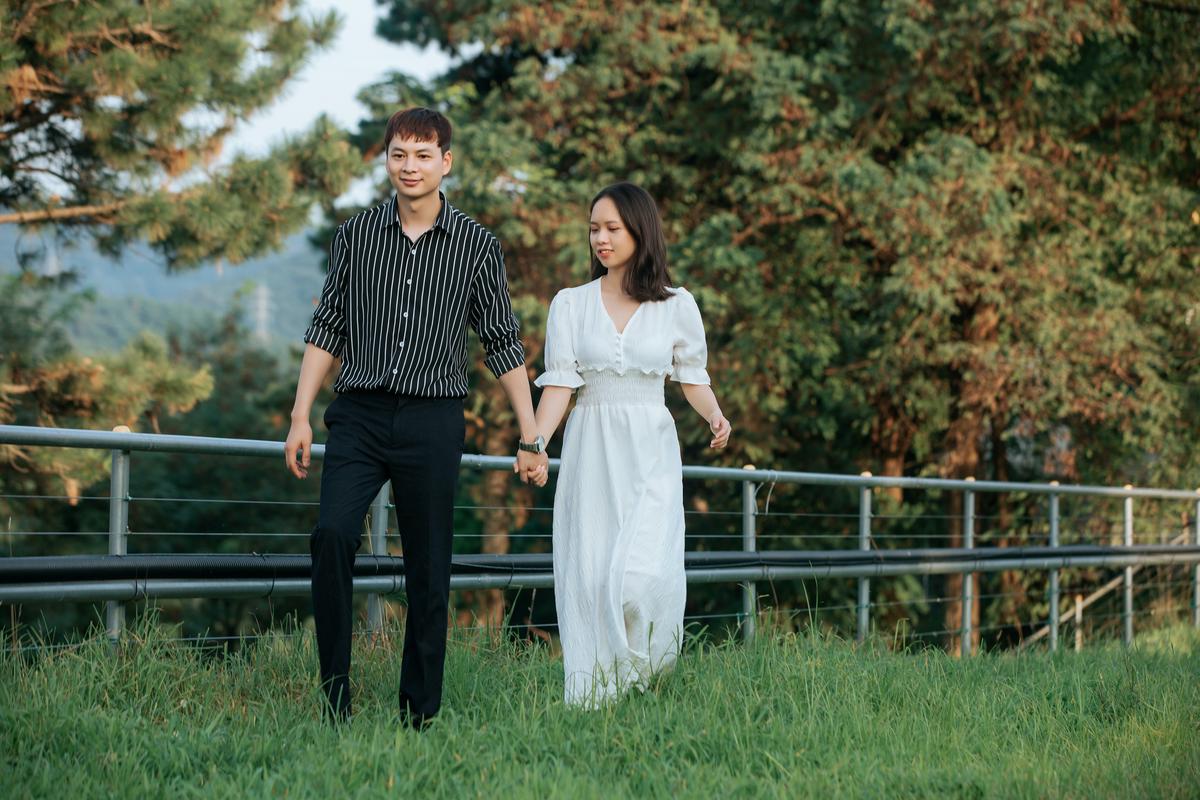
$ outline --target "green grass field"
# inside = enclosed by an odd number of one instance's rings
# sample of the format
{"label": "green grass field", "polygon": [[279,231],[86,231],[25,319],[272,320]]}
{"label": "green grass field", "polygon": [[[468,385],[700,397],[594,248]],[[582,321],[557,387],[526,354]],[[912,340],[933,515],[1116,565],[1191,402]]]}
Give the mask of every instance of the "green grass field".
{"label": "green grass field", "polygon": [[214,659],[145,626],[115,658],[102,640],[37,657],[0,656],[0,726],[4,766],[0,774],[0,797],[584,797],[1200,797],[1200,636],[1183,627],[1148,635],[1130,652],[1108,645],[1077,654],[986,655],[963,661],[937,652],[899,654],[822,638],[764,635],[753,645],[698,646],[649,691],[593,713],[562,705],[560,663],[542,646],[491,644],[483,637],[456,637],[448,661],[445,711],[431,729],[417,734],[396,725],[397,637],[381,647],[360,641],[355,656],[356,716],[350,728],[333,730],[318,721],[312,636],[270,636],[238,655]]}

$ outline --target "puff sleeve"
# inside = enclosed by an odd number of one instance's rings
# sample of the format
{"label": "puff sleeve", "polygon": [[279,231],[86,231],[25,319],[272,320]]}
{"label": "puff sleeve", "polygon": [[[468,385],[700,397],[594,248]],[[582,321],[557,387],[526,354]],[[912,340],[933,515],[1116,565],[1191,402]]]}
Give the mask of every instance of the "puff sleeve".
{"label": "puff sleeve", "polygon": [[579,373],[574,344],[574,334],[575,326],[572,319],[571,295],[565,290],[560,292],[552,299],[548,315],[544,355],[546,371],[535,380],[535,385],[539,387],[549,386],[561,386],[573,389],[583,386],[585,382]]}
{"label": "puff sleeve", "polygon": [[703,324],[699,309],[692,295],[685,289],[679,288],[675,299],[674,322],[673,367],[671,379],[680,383],[709,385],[711,381],[706,369],[707,359],[707,349]]}

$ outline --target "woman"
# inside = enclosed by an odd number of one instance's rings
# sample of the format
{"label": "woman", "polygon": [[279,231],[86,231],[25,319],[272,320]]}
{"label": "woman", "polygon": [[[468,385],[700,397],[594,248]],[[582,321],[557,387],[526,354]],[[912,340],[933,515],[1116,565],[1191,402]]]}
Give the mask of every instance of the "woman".
{"label": "woman", "polygon": [[[655,202],[644,190],[627,182],[604,188],[591,203],[592,282],[559,292],[550,306],[545,354],[546,371],[535,383],[544,389],[536,413],[538,434],[548,440],[557,429],[575,389],[580,393],[566,426],[553,517],[555,593],[564,663],[566,702],[594,708],[631,686],[644,687],[652,674],[673,664],[680,648],[685,597],[682,465],[674,422],[664,404],[664,375],[681,384],[687,401],[709,423],[713,436],[709,446],[718,450],[727,444],[731,430],[710,387],[704,330],[695,299],[683,288],[670,288],[665,241]],[[540,486],[547,481],[544,467],[532,476]]]}

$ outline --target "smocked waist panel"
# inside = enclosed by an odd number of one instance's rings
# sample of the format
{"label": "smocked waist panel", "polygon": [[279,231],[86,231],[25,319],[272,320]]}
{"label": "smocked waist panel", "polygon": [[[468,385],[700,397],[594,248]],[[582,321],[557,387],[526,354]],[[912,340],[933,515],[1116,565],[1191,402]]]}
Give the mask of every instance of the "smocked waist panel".
{"label": "smocked waist panel", "polygon": [[579,390],[576,402],[577,407],[604,405],[646,405],[663,406],[665,401],[665,378],[661,375],[649,375],[640,372],[621,375],[607,371],[587,371],[580,374],[586,383]]}

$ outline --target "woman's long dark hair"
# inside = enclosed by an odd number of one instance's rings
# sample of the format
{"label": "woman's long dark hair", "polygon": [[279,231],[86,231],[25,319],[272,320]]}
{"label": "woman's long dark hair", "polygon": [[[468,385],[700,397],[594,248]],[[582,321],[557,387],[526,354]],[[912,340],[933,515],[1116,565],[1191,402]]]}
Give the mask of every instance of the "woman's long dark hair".
{"label": "woman's long dark hair", "polygon": [[[655,202],[645,190],[630,182],[622,182],[605,187],[592,200],[590,210],[594,210],[596,203],[606,197],[612,200],[623,223],[634,239],[636,246],[634,255],[625,271],[623,282],[624,291],[639,302],[666,300],[672,293],[667,289],[671,284],[668,268],[667,250],[661,222]],[[592,254],[592,280],[608,274],[608,269]]]}

